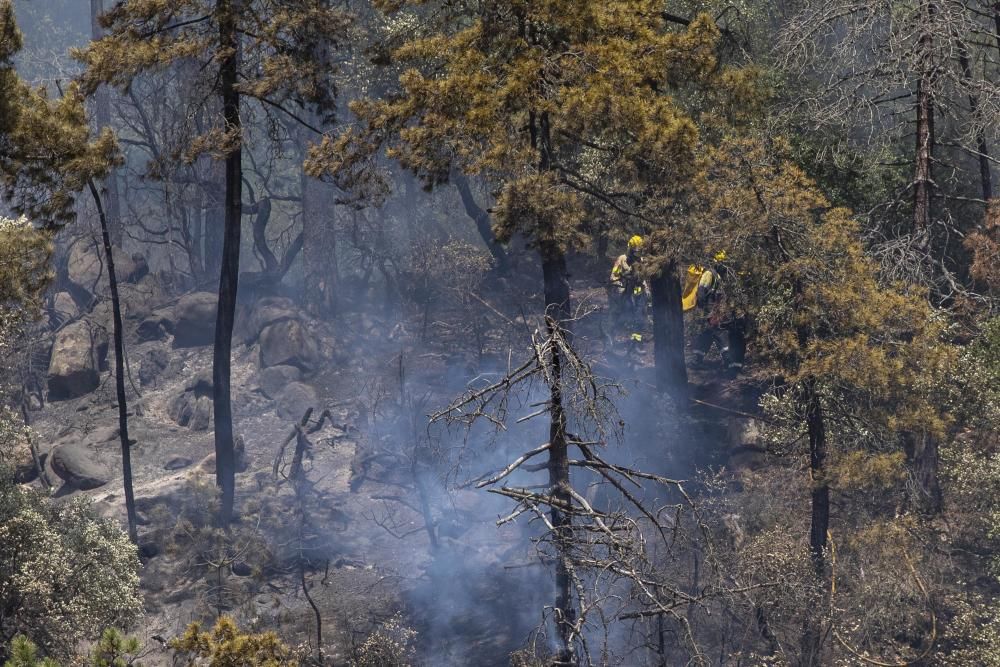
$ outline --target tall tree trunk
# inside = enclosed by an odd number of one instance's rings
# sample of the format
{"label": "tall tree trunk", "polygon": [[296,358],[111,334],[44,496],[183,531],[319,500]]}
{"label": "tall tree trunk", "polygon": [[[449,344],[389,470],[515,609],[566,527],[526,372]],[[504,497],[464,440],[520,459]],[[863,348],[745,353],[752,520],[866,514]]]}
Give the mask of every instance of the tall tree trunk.
{"label": "tall tree trunk", "polygon": [[124,358],[123,327],[117,279],[113,256],[113,250],[108,221],[97,186],[91,179],[88,183],[99,216],[112,304],[115,365],[116,396],[118,405],[119,431],[121,449],[124,491],[128,525],[128,533],[132,543],[137,544],[137,526],[135,502],[133,487],[130,444],[128,430],[127,406],[124,374],[125,370]]}
{"label": "tall tree trunk", "polygon": [[228,53],[221,65],[220,78],[224,117],[228,131],[237,135],[236,148],[227,155],[225,163],[225,222],[213,364],[213,407],[215,427],[216,476],[221,492],[220,524],[227,527],[232,519],[235,489],[235,456],[230,384],[232,337],[238,286],[242,213],[242,163],[240,105],[240,96],[236,89],[240,55],[236,23],[239,12],[240,0],[220,0],[219,7],[220,46]]}
{"label": "tall tree trunk", "polygon": [[339,273],[337,256],[336,207],[332,206],[327,186],[317,180],[310,177],[303,171],[300,175],[303,216],[303,257],[304,261],[307,303],[316,316],[332,317],[337,311],[338,303]]}
{"label": "tall tree trunk", "polygon": [[931,202],[933,184],[934,112],[934,102],[933,98],[935,79],[935,75],[932,50],[933,44],[932,20],[936,10],[935,3],[929,2],[924,7],[923,25],[920,40],[920,76],[917,87],[917,106],[914,189],[914,232],[929,231],[932,219]]}
{"label": "tall tree trunk", "polygon": [[[550,443],[548,464],[550,492],[554,500],[550,513],[558,559],[556,566],[556,579],[555,622],[563,648],[556,665],[577,665],[573,639],[576,612],[572,594],[571,566],[568,560],[573,537],[572,516],[558,508],[572,506],[573,500],[570,493],[569,456],[567,437],[567,418],[563,402],[561,369],[563,360],[557,347],[552,350],[552,375],[550,383]],[[562,332],[570,315],[570,294],[565,256],[557,246],[543,245],[540,249],[543,271],[546,326],[551,337],[557,328]]]}
{"label": "tall tree trunk", "polygon": [[[824,416],[816,379],[811,377],[806,383],[803,397],[806,417],[810,454],[811,506],[810,537],[810,554],[820,590],[826,591],[829,585],[827,570],[827,552],[830,517],[830,496],[826,470],[827,448]],[[803,638],[803,665],[821,665],[822,637],[821,624],[816,611],[807,622]]]}
{"label": "tall tree trunk", "polygon": [[993,16],[994,22],[995,38],[997,45],[998,54],[1000,54],[1000,2],[995,2],[993,5]]}
{"label": "tall tree trunk", "polygon": [[205,237],[200,240],[203,248],[203,263],[205,279],[211,281],[218,275],[221,269],[224,246],[227,210],[226,201],[226,168],[224,164],[212,159],[207,168],[207,179],[203,182],[204,198],[205,203],[203,232]]}
{"label": "tall tree trunk", "polygon": [[509,265],[507,254],[502,245],[498,243],[493,233],[490,217],[488,212],[480,207],[476,201],[467,178],[464,174],[457,170],[451,177],[458,191],[467,215],[472,218],[480,235],[497,264],[498,269],[503,273],[507,272]]}
{"label": "tall tree trunk", "polygon": [[196,188],[192,205],[185,203],[186,207],[182,213],[189,230],[189,239],[186,247],[191,276],[197,286],[207,282],[204,261],[204,252],[203,248],[205,211],[204,206],[204,193],[200,188]]}
{"label": "tall tree trunk", "polygon": [[653,318],[654,352],[656,373],[657,391],[669,393],[682,406],[686,406],[688,397],[688,379],[684,356],[684,326],[681,293],[682,288],[677,273],[676,262],[671,262],[650,278]]}
{"label": "tall tree trunk", "polygon": [[919,504],[922,510],[932,514],[940,513],[943,509],[943,496],[939,481],[939,446],[937,438],[932,434],[925,432],[907,432],[902,435],[904,450],[912,463],[914,477],[921,494]]}
{"label": "tall tree trunk", "polygon": [[[557,552],[555,613],[557,629],[563,648],[556,665],[577,665],[577,659],[573,640],[576,611],[572,596],[572,576],[569,555],[573,538],[572,515],[558,508],[571,506],[573,502],[570,492],[569,459],[567,436],[567,419],[562,396],[562,360],[558,346],[554,346],[552,353],[552,374],[550,382],[550,444],[548,464],[550,492],[554,500],[550,512]],[[551,336],[556,329],[569,335],[567,329],[571,315],[571,297],[565,253],[556,243],[545,241],[538,244],[542,264],[546,326]],[[543,112],[536,117],[532,113],[531,128],[533,143],[539,154],[539,171],[544,173],[552,167],[552,147],[548,112]]]}
{"label": "tall tree trunk", "polygon": [[973,75],[968,48],[963,40],[958,40],[960,66],[962,70],[962,78],[969,91],[968,95],[972,120],[976,127],[975,132],[976,149],[980,173],[980,182],[983,198],[988,202],[992,199],[993,195],[992,177],[990,160],[989,147],[982,124],[981,104],[978,96],[972,89]]}
{"label": "tall tree trunk", "polygon": [[[120,201],[117,177],[117,169],[111,168],[103,184],[106,193],[105,200],[105,213],[108,219],[109,232],[113,245],[120,248],[122,244],[123,228],[120,206]],[[110,91],[108,86],[102,84],[94,94],[94,118],[95,128],[98,132],[111,126]],[[99,16],[104,12],[103,0],[90,0],[92,39],[96,41],[103,36],[104,31],[99,21]]]}
{"label": "tall tree trunk", "polygon": [[[569,507],[574,502],[570,493],[569,458],[567,436],[567,420],[562,397],[561,370],[562,359],[557,347],[552,348],[552,379],[550,387],[550,444],[548,466],[550,492],[554,500],[550,513],[558,559],[556,565],[556,582],[555,619],[563,650],[556,664],[565,665],[575,665],[576,661],[573,638],[576,612],[572,596],[572,569],[569,559],[573,537],[572,519],[569,513],[562,511],[559,507]],[[553,317],[547,316],[546,321],[551,335],[560,322]]]}

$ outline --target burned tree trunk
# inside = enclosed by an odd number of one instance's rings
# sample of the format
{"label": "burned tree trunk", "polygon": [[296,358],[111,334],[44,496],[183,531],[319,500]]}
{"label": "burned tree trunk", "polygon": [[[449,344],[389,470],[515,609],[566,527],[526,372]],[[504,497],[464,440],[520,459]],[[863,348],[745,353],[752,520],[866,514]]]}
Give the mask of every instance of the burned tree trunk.
{"label": "burned tree trunk", "polygon": [[227,155],[225,163],[225,223],[217,318],[215,333],[213,363],[213,407],[215,428],[216,478],[221,491],[220,525],[228,526],[232,519],[235,489],[235,460],[231,398],[231,362],[232,340],[238,286],[242,213],[242,151],[238,136],[241,131],[240,106],[240,95],[236,87],[239,67],[239,44],[236,24],[240,0],[223,0],[220,4],[220,43],[227,55],[221,65],[221,89],[224,117],[228,131],[237,135],[236,147]]}
{"label": "burned tree trunk", "polygon": [[[548,467],[550,492],[555,502],[551,506],[550,515],[554,533],[553,537],[558,555],[555,577],[556,585],[555,611],[557,629],[564,648],[557,664],[576,664],[573,646],[573,634],[576,617],[572,594],[571,568],[568,555],[573,539],[572,515],[559,508],[571,506],[573,501],[570,491],[569,460],[566,413],[563,404],[561,376],[562,362],[558,346],[553,346],[551,357],[552,379],[550,387],[550,411],[549,456]],[[547,327],[551,336],[560,324],[551,317],[547,317]]]}
{"label": "burned tree trunk", "polygon": [[497,264],[498,269],[502,272],[506,272],[509,267],[509,263],[506,251],[497,241],[493,233],[489,213],[480,207],[476,201],[467,178],[464,174],[457,170],[452,179],[460,195],[461,200],[468,216],[473,220],[479,233]]}
{"label": "burned tree trunk", "polygon": [[220,274],[222,260],[226,223],[226,193],[224,181],[224,164],[221,175],[218,163],[212,160],[208,168],[208,176],[203,185],[205,193],[205,202],[202,247],[202,263],[206,281],[210,281]]}
{"label": "burned tree trunk", "polygon": [[993,195],[992,177],[990,161],[989,146],[982,123],[981,103],[979,97],[972,89],[973,74],[968,47],[962,40],[958,40],[959,54],[959,61],[962,72],[962,80],[969,89],[968,96],[971,116],[975,125],[975,135],[976,151],[980,174],[980,182],[983,198],[987,203],[992,199]]}
{"label": "burned tree trunk", "polygon": [[103,246],[111,296],[113,319],[113,335],[115,362],[116,397],[118,405],[119,431],[121,447],[124,492],[125,498],[129,537],[134,544],[138,543],[136,508],[133,488],[130,443],[128,433],[128,421],[124,371],[124,358],[123,325],[117,279],[108,220],[102,203],[100,194],[92,179],[88,184],[96,206],[101,226]]}
{"label": "burned tree trunk", "polygon": [[[556,664],[576,665],[572,636],[575,622],[570,568],[567,555],[572,541],[572,516],[559,508],[571,506],[567,422],[562,393],[562,361],[558,346],[553,346],[551,351],[549,460],[548,465],[550,492],[554,501],[549,512],[554,532],[553,536],[557,553],[555,614],[557,629],[564,648]],[[551,338],[564,329],[570,315],[570,294],[565,255],[555,246],[544,246],[540,249],[543,268],[546,328]]]}
{"label": "burned tree trunk", "polygon": [[683,310],[681,299],[681,285],[677,276],[676,263],[671,262],[650,278],[653,317],[654,351],[657,387],[658,391],[668,393],[683,406],[688,398],[688,379],[684,356],[684,333]]}
{"label": "burned tree trunk", "polygon": [[914,232],[926,231],[930,229],[932,217],[931,204],[933,184],[934,114],[934,102],[933,95],[936,76],[932,53],[933,45],[932,20],[936,10],[935,3],[928,3],[924,9],[924,20],[923,31],[919,41],[920,55],[920,73],[917,85],[914,193]]}
{"label": "burned tree trunk", "polygon": [[[105,199],[105,209],[111,242],[116,247],[122,247],[123,228],[121,220],[120,201],[117,178],[116,169],[112,168],[104,180],[103,186],[106,192]],[[94,123],[98,132],[111,126],[110,92],[108,86],[102,84],[94,94]],[[104,32],[99,20],[101,15],[104,11],[103,0],[90,0],[92,39],[97,40],[103,36]]]}
{"label": "burned tree trunk", "polygon": [[925,432],[907,432],[902,435],[904,449],[913,466],[913,475],[920,494],[919,504],[922,510],[931,514],[936,514],[941,512],[943,508],[943,496],[939,481],[939,447],[937,438],[932,434]]}
{"label": "burned tree trunk", "polygon": [[[827,570],[827,553],[830,518],[830,495],[826,472],[827,447],[824,416],[816,379],[811,377],[806,383],[803,398],[803,404],[809,441],[811,494],[810,543],[810,554],[820,590],[827,591],[829,584]],[[808,617],[802,641],[803,665],[821,665],[822,637],[820,618],[814,613]]]}
{"label": "burned tree trunk", "polygon": [[303,256],[307,291],[306,295],[310,308],[314,314],[327,317],[333,316],[338,308],[339,273],[337,253],[337,231],[335,223],[336,208],[332,205],[324,184],[310,177],[303,172],[301,178],[303,225]]}

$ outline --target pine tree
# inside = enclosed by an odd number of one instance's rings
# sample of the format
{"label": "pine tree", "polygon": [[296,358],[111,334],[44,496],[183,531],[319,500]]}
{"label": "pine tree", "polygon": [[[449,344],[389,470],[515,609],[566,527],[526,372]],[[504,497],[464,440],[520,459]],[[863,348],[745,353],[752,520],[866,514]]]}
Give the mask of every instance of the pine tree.
{"label": "pine tree", "polygon": [[0,0],[0,35],[4,35],[4,45],[0,52],[0,85],[6,85],[7,91],[0,89],[0,95],[8,100],[7,109],[0,109],[0,140],[8,151],[0,161],[0,173],[14,209],[29,214],[36,222],[50,227],[73,219],[75,195],[85,187],[91,192],[99,214],[112,301],[114,349],[116,364],[116,381],[124,488],[129,534],[133,542],[137,541],[137,525],[133,488],[125,386],[122,318],[110,236],[111,230],[96,182],[104,178],[120,161],[113,133],[107,128],[91,141],[82,94],[75,85],[60,99],[51,102],[42,90],[32,90],[17,78],[9,63],[21,44],[19,33],[13,21],[12,5],[6,0]]}
{"label": "pine tree", "polygon": [[[782,141],[767,142],[748,138],[724,142],[712,153],[713,170],[703,185],[705,214],[716,220],[731,249],[731,268],[742,276],[739,298],[752,315],[755,324],[750,337],[759,374],[778,378],[776,394],[791,401],[807,441],[811,484],[809,546],[815,573],[821,585],[829,586],[832,460],[886,462],[885,455],[905,450],[913,462],[912,473],[921,492],[914,505],[941,510],[941,492],[937,477],[937,442],[948,433],[950,420],[940,382],[950,376],[956,357],[954,347],[946,342],[947,317],[929,306],[925,289],[880,281],[878,267],[863,251],[859,225],[848,210],[833,207],[804,172],[784,157],[789,151]],[[808,665],[821,661],[822,636],[817,625],[807,625],[801,648]]]}
{"label": "pine tree", "polygon": [[203,91],[203,110],[211,125],[200,135],[189,137],[184,153],[189,161],[207,153],[225,161],[225,217],[213,362],[213,403],[218,484],[222,493],[220,523],[227,526],[232,517],[235,492],[235,454],[230,382],[232,339],[238,285],[243,202],[242,147],[248,119],[254,113],[279,113],[297,120],[297,104],[327,112],[332,109],[334,89],[321,47],[338,44],[349,24],[347,14],[321,0],[296,0],[276,4],[259,0],[191,0],[167,4],[154,0],[126,0],[116,5],[101,18],[107,34],[77,54],[87,67],[82,79],[85,92],[94,93],[103,82],[125,89],[142,74],[184,64],[198,75],[190,82],[194,89]]}
{"label": "pine tree", "polygon": [[[385,65],[402,68],[398,88],[380,99],[361,99],[350,105],[360,122],[339,135],[328,137],[314,149],[308,168],[315,174],[329,173],[341,187],[359,194],[384,192],[374,156],[382,149],[431,188],[447,182],[454,171],[482,177],[495,192],[494,233],[501,243],[521,233],[538,253],[543,277],[544,325],[552,338],[559,338],[574,316],[566,260],[569,250],[586,247],[591,230],[609,226],[593,222],[603,216],[615,221],[619,233],[669,226],[668,214],[677,197],[698,173],[699,128],[681,100],[670,93],[681,88],[701,91],[715,102],[744,87],[744,77],[719,66],[715,53],[719,33],[709,16],[700,16],[678,31],[670,31],[659,1],[517,0],[484,4],[385,0],[374,3],[388,15],[390,42],[400,43]],[[551,520],[557,546],[571,539],[572,516],[559,508],[571,506],[567,422],[561,378],[565,361],[561,347],[552,345],[548,364],[554,376],[549,385],[549,484],[552,491]],[[565,650],[562,660],[573,662],[571,637],[574,623],[569,575],[561,558],[557,565],[557,625]],[[662,338],[656,344],[669,346],[683,354],[683,337]],[[680,301],[669,302],[676,322],[681,318]]]}

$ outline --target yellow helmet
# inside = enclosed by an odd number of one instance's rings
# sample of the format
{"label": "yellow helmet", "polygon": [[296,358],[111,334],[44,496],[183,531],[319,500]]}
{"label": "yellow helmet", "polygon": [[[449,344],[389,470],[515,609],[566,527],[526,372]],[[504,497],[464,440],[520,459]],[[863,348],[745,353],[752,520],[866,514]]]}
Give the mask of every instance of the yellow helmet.
{"label": "yellow helmet", "polygon": [[637,250],[642,247],[644,242],[642,237],[638,235],[634,235],[629,239],[628,244],[628,248],[631,250]]}
{"label": "yellow helmet", "polygon": [[726,260],[727,255],[724,250],[719,250],[721,251],[716,252],[714,256],[714,262],[722,262]]}

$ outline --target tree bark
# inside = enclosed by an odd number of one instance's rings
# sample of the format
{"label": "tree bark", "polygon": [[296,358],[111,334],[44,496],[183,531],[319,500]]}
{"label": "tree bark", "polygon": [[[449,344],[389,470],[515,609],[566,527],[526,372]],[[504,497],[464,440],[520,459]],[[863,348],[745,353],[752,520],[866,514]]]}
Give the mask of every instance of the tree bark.
{"label": "tree bark", "polygon": [[924,27],[919,41],[920,57],[920,76],[917,86],[917,105],[914,190],[914,232],[927,231],[930,227],[932,218],[931,205],[933,182],[934,114],[934,105],[933,94],[935,79],[932,50],[933,46],[933,37],[931,21],[936,11],[935,3],[926,3],[924,10]]}
{"label": "tree bark", "polygon": [[205,208],[203,229],[204,235],[202,240],[204,274],[207,280],[211,280],[220,273],[224,248],[224,242],[227,214],[225,181],[226,177],[225,166],[214,160],[209,163],[207,179],[203,183]]}
{"label": "tree bark", "polygon": [[221,64],[220,79],[223,113],[228,132],[237,134],[236,148],[227,155],[225,162],[225,220],[213,364],[213,407],[215,427],[216,476],[221,492],[220,525],[228,526],[232,520],[235,489],[235,456],[230,384],[232,339],[238,286],[242,213],[242,163],[240,105],[240,95],[236,88],[240,56],[236,23],[239,12],[240,0],[220,0],[219,7],[220,46],[227,54]]}
{"label": "tree bark", "polygon": [[467,178],[464,174],[457,170],[451,177],[458,191],[467,215],[473,220],[480,235],[497,264],[498,269],[503,273],[507,272],[509,265],[508,256],[502,245],[498,243],[493,233],[490,217],[488,212],[480,207],[476,201]]}
{"label": "tree bark", "polygon": [[968,48],[962,40],[958,40],[959,52],[959,61],[962,72],[963,81],[969,88],[968,96],[972,118],[976,126],[975,135],[977,157],[980,171],[980,182],[983,198],[988,202],[992,199],[993,195],[992,177],[990,161],[989,147],[984,130],[981,125],[982,117],[980,99],[972,90],[973,75]]}
{"label": "tree bark", "polygon": [[[570,493],[569,461],[567,435],[567,421],[562,399],[561,368],[562,361],[558,349],[553,347],[552,360],[553,379],[550,388],[550,444],[548,465],[550,493],[557,503],[550,510],[551,521],[554,528],[554,538],[558,556],[556,567],[556,597],[555,604],[556,624],[563,648],[557,664],[576,665],[573,637],[576,612],[572,597],[573,586],[569,556],[573,535],[571,515],[560,510],[557,506],[569,506],[574,502]],[[546,317],[551,336],[553,329],[560,323],[552,317]]]}
{"label": "tree bark", "polygon": [[657,390],[670,394],[680,405],[686,405],[688,397],[688,380],[684,354],[684,326],[681,293],[682,288],[677,273],[676,262],[671,262],[650,278],[650,287],[652,300],[654,348]]}
{"label": "tree bark", "polygon": [[995,2],[993,5],[993,14],[995,34],[995,38],[997,45],[998,54],[1000,54],[1000,2]]}
{"label": "tree bark", "polygon": [[303,218],[303,235],[304,243],[303,254],[307,292],[306,296],[311,310],[318,316],[330,317],[337,313],[338,303],[339,273],[337,254],[336,209],[332,204],[325,185],[307,175],[302,171],[301,183]]}
{"label": "tree bark", "polygon": [[[122,247],[123,228],[121,216],[119,192],[117,178],[117,169],[112,168],[105,179],[103,185],[106,193],[105,200],[105,213],[108,219],[109,233],[113,246]],[[98,132],[111,126],[110,92],[108,86],[102,84],[94,94],[94,118],[95,128]],[[98,19],[103,12],[103,0],[90,0],[92,39],[96,41],[103,36],[104,31]]]}
{"label": "tree bark", "polygon": [[134,545],[138,543],[135,501],[133,487],[130,444],[128,433],[127,403],[124,374],[124,358],[123,327],[117,279],[113,256],[113,250],[107,216],[103,207],[100,194],[92,179],[88,184],[96,206],[101,226],[103,245],[112,303],[115,365],[116,396],[118,405],[119,431],[122,459],[123,481],[129,536]]}
{"label": "tree bark", "polygon": [[[555,607],[556,625],[563,649],[556,663],[562,665],[576,665],[573,638],[576,611],[573,603],[571,568],[568,560],[573,536],[571,515],[560,510],[556,506],[569,506],[574,502],[570,493],[569,457],[567,437],[567,417],[563,403],[561,369],[562,361],[558,347],[553,347],[551,362],[552,370],[550,389],[550,443],[548,464],[550,493],[556,502],[549,512],[554,530],[553,537],[558,556],[555,575],[556,593]],[[564,255],[556,248],[543,248],[542,259],[545,288],[545,321],[550,336],[554,335],[557,328],[562,330],[570,311],[570,296]]]}
{"label": "tree bark", "polygon": [[[816,379],[811,377],[806,383],[803,399],[806,417],[810,454],[811,506],[810,537],[810,553],[815,573],[821,590],[825,591],[829,585],[827,573],[827,553],[830,518],[830,497],[826,471],[827,447],[824,416]],[[802,644],[804,665],[821,665],[822,635],[819,621],[814,614],[807,621]]]}
{"label": "tree bark", "polygon": [[[557,506],[570,506],[574,502],[570,493],[569,458],[567,436],[567,418],[562,397],[561,357],[558,347],[554,346],[552,353],[552,377],[550,387],[550,444],[548,464],[550,492],[556,502],[550,512],[558,558],[556,569],[556,592],[555,609],[557,630],[563,647],[555,665],[576,665],[577,661],[573,638],[576,612],[572,597],[572,579],[569,555],[573,537],[572,518],[570,514],[560,511]],[[551,336],[557,329],[569,336],[568,328],[571,315],[571,298],[565,253],[556,243],[549,241],[539,242],[539,251],[542,263],[546,325]],[[539,151],[539,172],[551,170],[552,158],[551,132],[548,114],[544,112],[538,116],[536,128],[534,115],[531,124],[534,147]]]}
{"label": "tree bark", "polygon": [[914,477],[922,496],[920,504],[922,510],[932,514],[940,513],[943,509],[943,495],[939,481],[939,448],[937,438],[931,434],[924,432],[907,432],[902,435],[904,449],[912,464]]}

